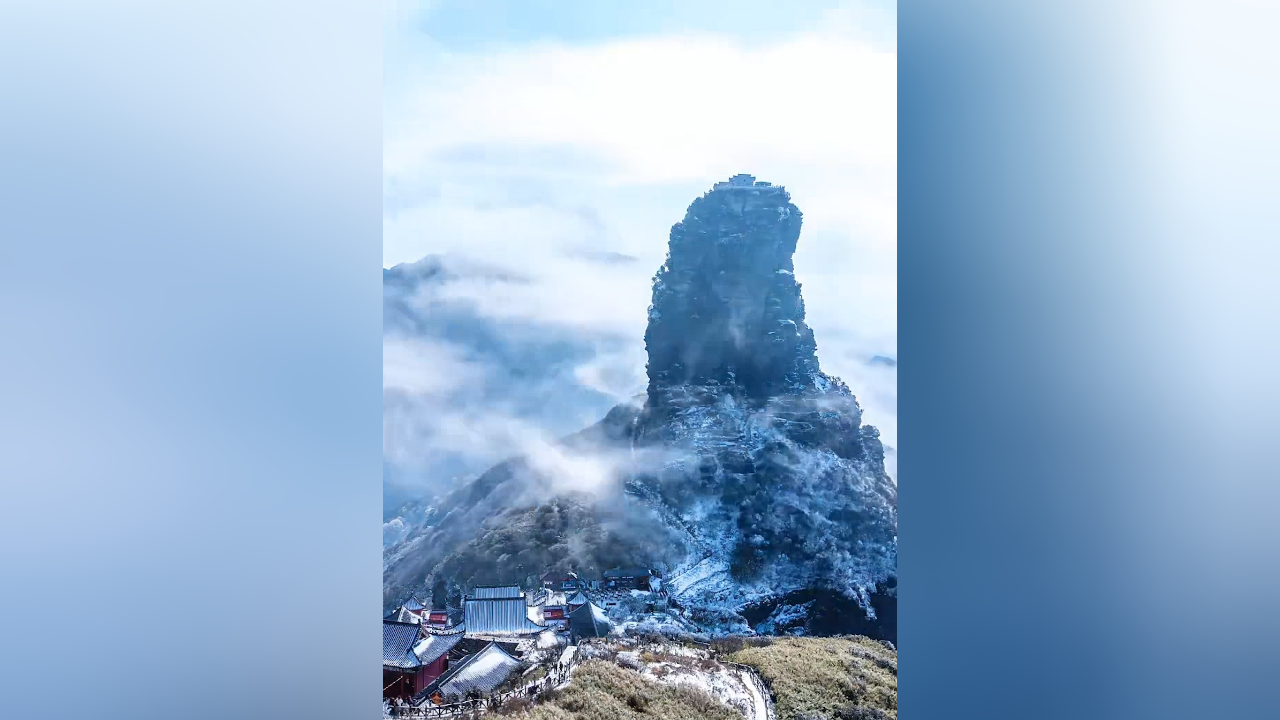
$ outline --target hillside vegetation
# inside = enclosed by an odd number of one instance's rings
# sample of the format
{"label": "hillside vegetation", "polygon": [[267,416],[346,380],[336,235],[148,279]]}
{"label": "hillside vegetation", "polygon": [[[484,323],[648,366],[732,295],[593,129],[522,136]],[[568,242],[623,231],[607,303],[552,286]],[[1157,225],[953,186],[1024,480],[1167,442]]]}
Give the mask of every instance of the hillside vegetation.
{"label": "hillside vegetation", "polygon": [[635,671],[604,660],[588,660],[574,670],[572,682],[545,702],[511,715],[522,720],[649,720],[656,718],[667,720],[743,720],[741,715],[706,692],[692,687],[664,685],[646,679]]}
{"label": "hillside vegetation", "polygon": [[883,643],[860,636],[820,638],[779,638],[767,645],[743,647],[727,655],[727,660],[755,667],[773,693],[779,720],[879,720],[897,717],[897,653]]}
{"label": "hillside vegetation", "polygon": [[[843,637],[730,639],[716,643],[719,658],[755,668],[773,694],[778,720],[897,720],[897,653],[881,642],[858,636]],[[649,666],[647,674],[632,662],[630,667],[612,647],[601,659],[586,660],[575,669],[571,683],[535,706],[508,706],[503,714],[524,720],[742,720],[743,714],[698,686],[654,681],[680,664],[686,672],[700,665],[709,673],[721,665],[702,651],[695,657],[683,657],[642,649],[638,658]]]}

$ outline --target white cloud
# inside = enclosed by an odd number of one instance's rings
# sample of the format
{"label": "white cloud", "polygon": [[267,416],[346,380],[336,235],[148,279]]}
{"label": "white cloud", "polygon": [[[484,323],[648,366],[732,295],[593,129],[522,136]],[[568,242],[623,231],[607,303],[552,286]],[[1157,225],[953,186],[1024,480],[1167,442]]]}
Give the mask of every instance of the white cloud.
{"label": "white cloud", "polygon": [[620,350],[599,349],[595,357],[575,368],[575,376],[579,383],[600,393],[614,398],[619,404],[632,401],[638,395],[645,392],[647,387],[647,377],[644,370],[647,359],[642,342],[636,342]]}
{"label": "white cloud", "polygon": [[481,370],[465,360],[458,351],[445,343],[394,337],[383,337],[383,389],[423,396],[442,397],[459,386],[478,381],[482,376]]}
{"label": "white cloud", "polygon": [[[534,319],[632,338],[639,351],[630,355],[643,372],[642,338],[652,276],[665,254],[668,231],[695,196],[730,174],[745,171],[786,186],[806,218],[795,262],[824,369],[846,378],[888,443],[896,441],[896,371],[868,370],[863,363],[873,354],[896,354],[896,58],[892,43],[883,42],[885,18],[845,10],[830,15],[827,29],[751,45],[716,35],[696,34],[616,41],[587,46],[542,43],[461,55],[424,45],[413,60],[416,80],[399,71],[386,96],[384,169],[388,200],[384,220],[384,260],[388,265],[438,253],[467,256],[517,269],[532,281],[525,285],[454,284],[452,299],[468,298],[490,317]],[[619,251],[639,258],[634,264],[609,265],[570,259],[565,251],[585,247]],[[581,377],[598,380],[587,367]]]}
{"label": "white cloud", "polygon": [[[384,372],[384,458],[405,470],[425,469],[446,458],[455,458],[469,468],[486,467],[510,457],[522,457],[536,473],[547,479],[550,491],[595,491],[614,481],[630,458],[623,452],[590,447],[570,449],[561,444],[558,437],[536,421],[523,417],[500,401],[483,400],[467,392],[467,384],[484,382],[485,367],[477,363],[460,365],[450,353],[435,344],[384,341],[384,353],[393,372]],[[449,487],[446,478],[427,474],[417,480],[417,488],[439,493]],[[418,353],[406,363],[406,352]],[[584,426],[593,420],[583,419]]]}
{"label": "white cloud", "polygon": [[746,163],[765,172],[772,166],[809,165],[827,172],[866,173],[870,168],[893,169],[896,149],[896,62],[894,56],[838,35],[813,34],[761,47],[751,47],[713,36],[683,36],[617,42],[584,48],[549,45],[483,56],[441,56],[439,74],[403,100],[389,126],[384,171],[392,178],[412,173],[444,147],[491,144],[579,147],[589,151],[610,167],[602,179],[619,185],[717,179],[726,167]]}
{"label": "white cloud", "polygon": [[622,268],[566,258],[562,253],[524,258],[517,266],[531,278],[529,283],[496,282],[477,278],[462,278],[446,285],[437,293],[442,299],[470,301],[482,315],[508,320],[517,319],[564,325],[595,333],[608,333],[639,340],[643,335],[647,319],[646,310],[651,289],[650,273],[630,267]]}

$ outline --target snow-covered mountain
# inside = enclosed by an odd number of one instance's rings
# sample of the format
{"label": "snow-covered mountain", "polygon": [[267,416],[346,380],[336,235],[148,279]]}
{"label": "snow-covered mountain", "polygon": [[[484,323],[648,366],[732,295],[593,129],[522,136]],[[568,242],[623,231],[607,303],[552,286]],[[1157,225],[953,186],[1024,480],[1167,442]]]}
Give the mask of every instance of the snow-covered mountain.
{"label": "snow-covered mountain", "polygon": [[440,579],[462,584],[530,580],[545,568],[559,567],[593,575],[614,565],[651,564],[665,573],[666,586],[695,622],[710,628],[768,631],[855,632],[891,639],[896,637],[896,487],[886,472],[884,450],[875,427],[862,424],[861,408],[843,382],[822,372],[792,263],[803,216],[784,189],[740,176],[695,200],[671,231],[668,258],[656,275],[646,334],[648,389],[633,402],[614,407],[602,421],[550,448],[503,462],[441,499],[424,522],[385,552],[385,597],[389,604]]}

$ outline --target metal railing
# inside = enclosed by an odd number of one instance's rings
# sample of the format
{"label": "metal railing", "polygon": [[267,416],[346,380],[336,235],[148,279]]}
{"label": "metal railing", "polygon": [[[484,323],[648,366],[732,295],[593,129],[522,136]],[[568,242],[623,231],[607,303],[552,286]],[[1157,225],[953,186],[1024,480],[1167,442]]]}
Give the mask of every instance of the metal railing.
{"label": "metal railing", "polygon": [[752,683],[757,691],[763,698],[765,702],[768,720],[774,720],[776,717],[776,712],[773,697],[771,692],[756,669],[750,666],[721,659],[719,661],[722,665],[734,668],[742,672]]}

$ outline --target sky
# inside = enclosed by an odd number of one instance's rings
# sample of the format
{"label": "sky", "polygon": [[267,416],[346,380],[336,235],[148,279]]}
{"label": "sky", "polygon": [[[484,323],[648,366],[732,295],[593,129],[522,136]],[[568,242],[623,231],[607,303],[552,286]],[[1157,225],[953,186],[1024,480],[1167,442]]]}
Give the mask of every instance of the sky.
{"label": "sky", "polygon": [[[786,187],[805,216],[795,263],[823,369],[846,380],[888,444],[896,445],[896,369],[867,362],[873,355],[896,357],[896,5],[892,2],[719,1],[573,2],[388,0],[384,36],[384,266],[442,254],[518,270],[535,281],[515,288],[461,287],[485,314],[504,319],[530,319],[635,338],[639,373],[643,374],[643,335],[653,276],[664,259],[670,226],[681,220],[689,204],[715,182],[742,171]],[[583,259],[589,253],[620,253],[636,261],[606,264]]]}

